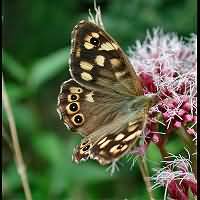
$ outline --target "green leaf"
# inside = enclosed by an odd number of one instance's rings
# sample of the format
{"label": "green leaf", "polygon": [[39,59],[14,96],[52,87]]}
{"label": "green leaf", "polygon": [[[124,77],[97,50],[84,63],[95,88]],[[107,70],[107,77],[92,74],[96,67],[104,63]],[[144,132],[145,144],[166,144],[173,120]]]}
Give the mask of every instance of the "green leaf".
{"label": "green leaf", "polygon": [[106,173],[106,168],[104,168],[94,161],[89,161],[86,163],[82,163],[78,165],[72,162],[71,157],[73,150],[75,146],[75,140],[70,139],[69,141],[65,141],[59,140],[59,138],[55,136],[55,133],[51,132],[39,132],[38,135],[38,139],[35,137],[33,142],[34,150],[48,162],[49,170],[51,170],[51,180],[49,176],[49,181],[52,180],[52,189],[58,188],[61,187],[69,187],[73,184],[79,183],[81,182],[85,183],[98,181],[102,180],[113,179],[107,171]]}
{"label": "green leaf", "polygon": [[[19,135],[24,134],[25,136],[29,135],[35,131],[39,127],[41,122],[39,119],[39,118],[33,110],[34,109],[29,108],[26,104],[12,103],[12,107],[15,121],[18,132]],[[7,118],[7,116],[5,116],[5,111],[4,109],[2,114],[3,118],[3,123],[7,124],[8,123]]]}
{"label": "green leaf", "polygon": [[184,149],[185,145],[184,144],[181,140],[177,135],[173,134],[168,141],[165,147],[166,147],[167,152],[169,152],[173,154],[176,154],[180,152]]}
{"label": "green leaf", "polygon": [[29,96],[30,93],[28,89],[22,84],[21,85],[10,82],[9,81],[6,85],[7,90],[8,94],[9,97],[11,102],[14,103],[16,103],[25,98],[28,96]]}
{"label": "green leaf", "polygon": [[32,65],[32,69],[30,73],[30,75],[28,79],[28,85],[34,90],[36,89],[45,82],[54,77],[65,67],[67,66],[69,54],[69,49],[62,49],[46,57],[39,60],[35,63]]}
{"label": "green leaf", "polygon": [[162,158],[161,159],[161,155],[160,152],[158,148],[154,143],[150,143],[150,145],[149,145],[146,157],[146,161],[148,164],[150,169],[154,168],[157,164],[159,164]]}
{"label": "green leaf", "polygon": [[13,56],[9,55],[7,52],[3,51],[2,56],[2,60],[4,69],[16,80],[21,82],[25,80],[27,73],[24,66],[20,64],[17,60],[15,60]]}
{"label": "green leaf", "polygon": [[188,192],[189,196],[188,194],[189,198],[189,200],[195,200],[196,199],[194,194],[192,192],[190,188],[189,188]]}
{"label": "green leaf", "polygon": [[21,184],[20,176],[19,175],[17,171],[16,167],[14,163],[11,164],[13,165],[11,165],[5,169],[4,170],[2,176],[3,190],[5,190],[5,192],[13,191],[19,188]]}

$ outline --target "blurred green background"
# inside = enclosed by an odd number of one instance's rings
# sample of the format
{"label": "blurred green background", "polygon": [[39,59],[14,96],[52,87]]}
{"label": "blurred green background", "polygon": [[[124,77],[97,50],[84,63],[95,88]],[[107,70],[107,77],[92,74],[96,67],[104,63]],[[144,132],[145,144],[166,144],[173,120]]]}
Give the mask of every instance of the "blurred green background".
{"label": "blurred green background", "polygon": [[[139,200],[148,199],[145,187],[137,165],[130,171],[131,163],[123,162],[120,171],[110,176],[105,167],[101,167],[94,161],[90,161],[76,165],[70,160],[74,145],[80,141],[80,137],[69,132],[60,120],[56,112],[57,97],[61,83],[69,78],[68,61],[71,31],[78,21],[88,17],[88,9],[93,7],[93,0],[76,0],[72,1],[62,0],[58,1],[50,0],[18,0],[8,1],[4,0],[2,4],[3,38],[3,72],[7,91],[10,98],[15,118],[21,146],[26,164],[33,199],[68,199],[72,200],[99,199],[128,199]],[[176,32],[181,36],[187,36],[191,33],[196,32],[196,0],[107,0],[96,1],[101,7],[103,21],[107,31],[118,41],[125,50],[134,43],[136,39],[144,39],[147,29],[159,26],[163,28],[165,32]],[[24,195],[13,157],[13,153],[7,119],[3,110],[3,140],[2,144],[3,162],[2,180],[3,186],[3,199],[24,199]],[[151,144],[147,157],[151,168],[156,167],[159,163],[160,156],[155,146]],[[176,137],[169,145],[172,152],[177,152],[183,147],[176,144]],[[154,191],[158,200],[163,198],[163,189]]]}

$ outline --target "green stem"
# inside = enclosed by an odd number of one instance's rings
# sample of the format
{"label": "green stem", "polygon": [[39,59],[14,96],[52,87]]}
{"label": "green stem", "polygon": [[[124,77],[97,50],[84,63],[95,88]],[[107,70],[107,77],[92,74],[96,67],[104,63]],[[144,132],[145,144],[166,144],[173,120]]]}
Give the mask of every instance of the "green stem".
{"label": "green stem", "polygon": [[163,160],[166,160],[166,157],[170,154],[168,154],[167,150],[166,150],[164,145],[162,145],[162,146],[157,149],[159,149]]}
{"label": "green stem", "polygon": [[15,159],[18,172],[21,179],[22,184],[26,198],[26,200],[32,200],[32,196],[30,188],[28,181],[28,178],[26,172],[26,167],[23,158],[22,153],[19,142],[18,137],[16,126],[12,110],[10,103],[9,98],[6,91],[6,88],[5,88],[3,76],[2,77],[2,94],[3,106],[7,115],[9,125],[11,136],[13,147],[13,148],[15,155]]}
{"label": "green stem", "polygon": [[149,197],[150,200],[155,200],[154,195],[153,197],[152,186],[150,180],[149,172],[147,164],[144,158],[143,157],[139,157],[138,160],[137,159],[139,165],[142,176],[145,183],[146,187]]}

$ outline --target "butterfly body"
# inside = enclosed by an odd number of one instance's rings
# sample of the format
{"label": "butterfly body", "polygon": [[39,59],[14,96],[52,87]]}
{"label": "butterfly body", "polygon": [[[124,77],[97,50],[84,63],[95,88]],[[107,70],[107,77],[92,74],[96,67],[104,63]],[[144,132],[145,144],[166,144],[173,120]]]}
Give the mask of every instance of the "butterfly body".
{"label": "butterfly body", "polygon": [[152,96],[144,96],[141,84],[135,72],[126,55],[115,41],[103,30],[94,24],[89,22],[81,21],[74,29],[72,33],[72,46],[70,64],[70,71],[72,79],[63,83],[58,98],[58,105],[57,110],[61,118],[68,127],[75,131],[80,133],[84,138],[81,142],[75,149],[73,155],[73,160],[77,162],[89,159],[94,159],[103,165],[108,164],[113,161],[117,160],[130,151],[137,141],[144,129],[148,111],[155,103],[155,98]]}

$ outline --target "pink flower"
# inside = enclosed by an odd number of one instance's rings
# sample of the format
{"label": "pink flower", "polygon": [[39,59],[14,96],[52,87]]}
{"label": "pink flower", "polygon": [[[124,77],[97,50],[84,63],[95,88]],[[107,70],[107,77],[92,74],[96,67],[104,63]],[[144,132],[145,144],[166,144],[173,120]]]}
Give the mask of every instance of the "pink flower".
{"label": "pink flower", "polygon": [[151,109],[149,117],[151,120],[147,126],[148,137],[155,143],[155,136],[150,132],[159,132],[158,127],[153,123],[160,123],[164,124],[164,131],[168,134],[174,129],[183,127],[187,129],[196,122],[197,111],[196,107],[197,91],[196,77],[197,61],[197,46],[196,48],[197,40],[196,35],[191,35],[191,37],[186,43],[183,39],[179,39],[175,33],[164,34],[161,29],[154,29],[152,35],[148,31],[144,42],[137,41],[135,46],[129,50],[129,57],[139,76],[144,89],[144,94],[156,94],[161,101]]}
{"label": "pink flower", "polygon": [[174,199],[179,200],[184,200],[182,199],[188,200],[189,191],[190,189],[192,193],[195,197],[197,194],[197,182],[192,170],[190,158],[190,154],[187,159],[180,155],[176,156],[171,154],[171,155],[165,158],[169,160],[167,161],[163,161],[161,162],[165,165],[163,168],[154,170],[156,171],[156,172],[152,178],[154,185],[153,187],[154,189],[161,186],[164,186],[166,191],[165,194],[168,192],[168,196]]}
{"label": "pink flower", "polygon": [[[175,33],[164,34],[162,30],[158,29],[154,29],[152,34],[148,32],[144,42],[137,41],[135,46],[129,51],[130,56],[130,60],[135,68],[143,86],[144,95],[152,94],[156,95],[160,100],[149,112],[149,116],[146,128],[144,132],[144,144],[142,144],[136,149],[141,151],[135,151],[136,154],[141,155],[141,152],[145,153],[148,149],[148,145],[152,142],[157,145],[162,155],[166,155],[165,146],[166,142],[170,139],[171,134],[177,129],[183,130],[184,134],[188,134],[188,138],[191,139],[191,142],[196,141],[197,135],[196,131],[197,111],[197,85],[196,81],[197,59],[197,40],[196,35],[191,35],[191,38],[186,42],[178,37]],[[178,200],[187,200],[189,191],[190,189],[195,197],[197,194],[197,182],[191,168],[190,155],[187,160],[182,155],[176,156],[171,154],[171,156],[167,157],[167,161],[161,161],[165,165],[162,169],[157,169],[152,179],[155,183],[154,187],[164,186],[166,189],[165,199],[167,192],[169,197]]]}
{"label": "pink flower", "polygon": [[[133,148],[130,154],[136,154],[133,160],[133,167],[136,156],[143,156],[148,149],[149,144],[152,142],[157,145],[163,158],[162,164],[164,164],[164,167],[155,170],[155,174],[151,177],[154,184],[154,189],[161,186],[165,187],[165,191],[164,200],[167,196],[177,200],[188,200],[189,192],[190,190],[195,197],[197,194],[197,182],[194,174],[192,170],[189,151],[187,159],[180,155],[176,156],[169,153],[170,156],[164,157],[167,153],[165,147],[166,141],[170,139],[171,134],[175,132],[178,129],[183,130],[183,134],[186,134],[191,142],[196,141],[197,135],[196,131],[197,113],[197,85],[196,81],[197,59],[197,39],[196,35],[191,35],[187,42],[182,39],[179,39],[175,33],[170,33],[164,34],[161,29],[154,29],[152,33],[148,32],[144,42],[137,41],[135,46],[129,49],[129,58],[135,69],[141,81],[143,88],[144,95],[152,94],[158,97],[159,100],[157,104],[150,109],[147,123],[141,141],[144,141],[138,146]],[[92,17],[92,21],[94,21],[103,28],[101,24],[100,10],[96,8],[97,18]],[[118,168],[114,161],[110,167],[111,173]],[[193,151],[191,155],[195,155]]]}

